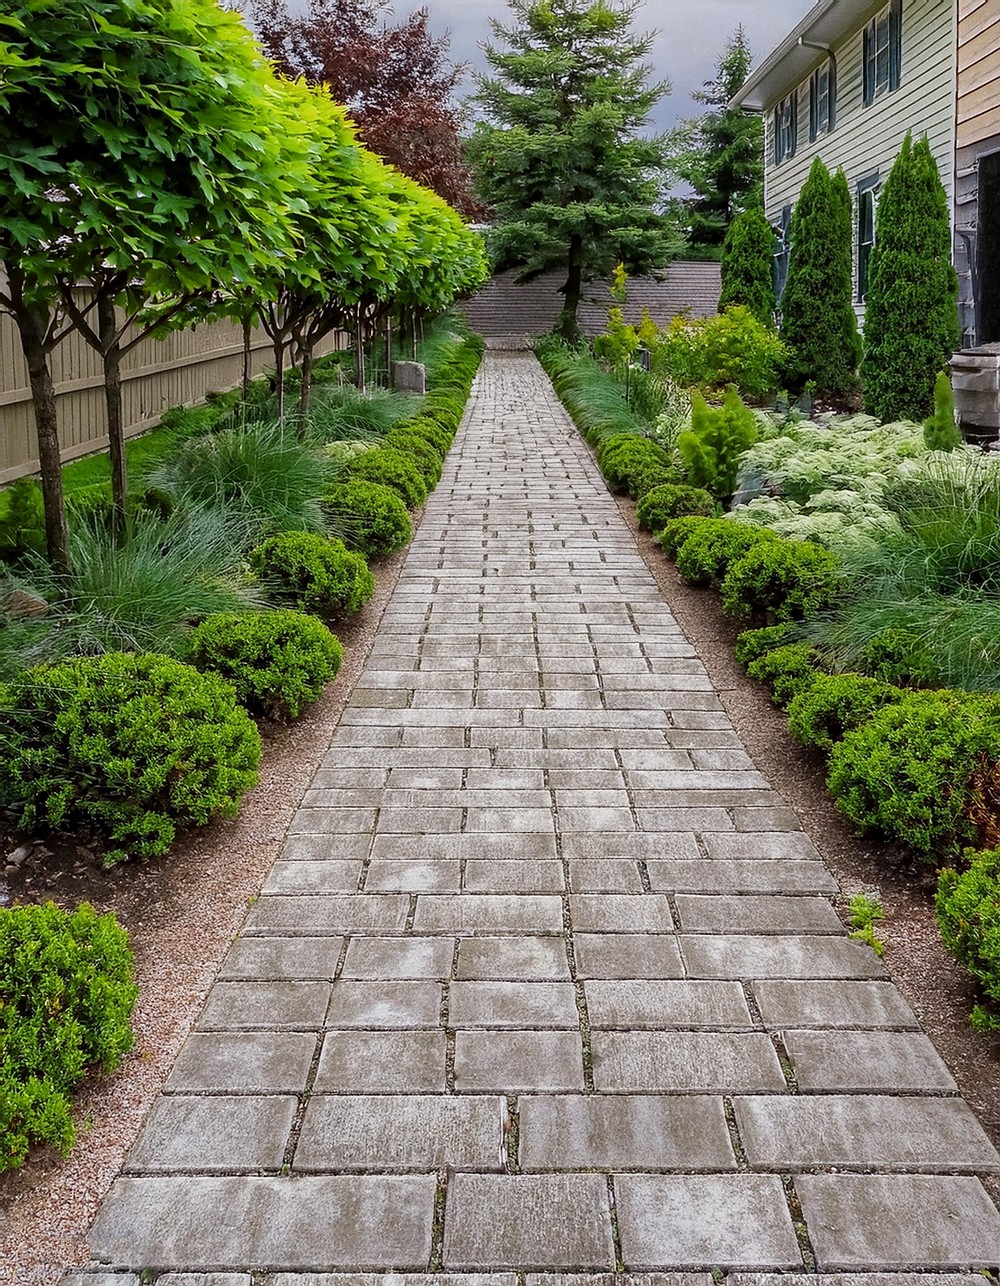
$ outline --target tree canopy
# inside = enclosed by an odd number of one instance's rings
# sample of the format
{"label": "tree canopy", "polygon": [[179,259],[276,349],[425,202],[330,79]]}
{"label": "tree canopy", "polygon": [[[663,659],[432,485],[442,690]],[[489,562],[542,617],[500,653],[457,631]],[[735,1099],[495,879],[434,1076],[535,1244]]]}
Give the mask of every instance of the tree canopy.
{"label": "tree canopy", "polygon": [[653,106],[669,90],[665,83],[652,83],[645,59],[653,37],[632,31],[636,4],[602,0],[509,0],[513,20],[509,26],[493,20],[493,36],[506,47],[489,44],[485,52],[494,74],[479,76],[476,100],[488,119],[475,127],[468,149],[478,193],[495,213],[490,245],[497,268],[515,267],[524,281],[556,268],[567,271],[562,332],[571,337],[577,333],[577,310],[584,282],[609,274],[619,261],[633,274],[663,268],[679,247],[679,237],[660,211],[664,146],[661,138],[640,136]]}

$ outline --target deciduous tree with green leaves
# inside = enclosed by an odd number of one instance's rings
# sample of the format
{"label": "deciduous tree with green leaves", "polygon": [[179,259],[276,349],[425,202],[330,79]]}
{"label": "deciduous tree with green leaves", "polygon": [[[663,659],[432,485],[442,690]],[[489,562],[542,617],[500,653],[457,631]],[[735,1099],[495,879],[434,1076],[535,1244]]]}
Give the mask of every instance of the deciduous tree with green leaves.
{"label": "deciduous tree with green leaves", "polygon": [[773,273],[774,232],[759,205],[737,214],[730,225],[723,245],[721,266],[722,286],[719,307],[721,313],[734,306],[742,305],[764,324],[773,328],[775,308]]}
{"label": "deciduous tree with green leaves", "polygon": [[565,270],[564,308],[558,329],[570,340],[579,335],[577,312],[584,283],[609,274],[618,261],[635,274],[663,268],[681,245],[674,227],[657,208],[663,186],[664,146],[661,138],[639,136],[652,108],[669,89],[665,83],[650,83],[650,68],[643,62],[653,38],[631,29],[638,4],[611,0],[509,0],[513,21],[508,25],[493,21],[494,36],[507,47],[487,46],[486,55],[494,74],[479,76],[476,101],[489,119],[475,128],[468,150],[478,193],[496,215],[489,241],[497,269],[517,268],[522,282],[559,268]]}
{"label": "deciduous tree with green leaves", "polygon": [[951,256],[952,238],[949,207],[936,162],[925,136],[914,143],[908,134],[878,201],[875,240],[869,269],[862,369],[865,410],[885,421],[908,419],[920,422],[933,410],[935,381],[939,372],[947,366],[959,341],[958,283]]}

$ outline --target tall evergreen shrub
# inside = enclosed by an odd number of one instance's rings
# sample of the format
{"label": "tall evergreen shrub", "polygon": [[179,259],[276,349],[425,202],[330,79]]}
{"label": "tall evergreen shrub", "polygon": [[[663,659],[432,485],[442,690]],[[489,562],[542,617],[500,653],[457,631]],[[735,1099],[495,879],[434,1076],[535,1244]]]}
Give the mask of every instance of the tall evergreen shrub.
{"label": "tall evergreen shrub", "polygon": [[850,191],[842,171],[832,177],[820,158],[815,159],[792,216],[789,271],[781,302],[781,337],[791,350],[785,371],[788,388],[799,393],[807,383],[812,383],[819,398],[848,399],[856,388],[861,345],[853,303],[852,242],[853,233]]}
{"label": "tall evergreen shrub", "polygon": [[865,410],[885,421],[908,419],[920,422],[933,410],[935,382],[960,340],[957,310],[958,282],[951,260],[952,238],[948,203],[936,162],[925,137],[914,144],[908,135],[883,189],[877,208],[875,240],[870,263],[865,328],[865,352],[862,367]]}
{"label": "tall evergreen shrub", "polygon": [[764,324],[772,327],[774,323],[775,301],[772,268],[774,233],[763,212],[758,206],[737,214],[729,227],[722,250],[722,289],[719,307],[721,313],[736,305],[742,305]]}

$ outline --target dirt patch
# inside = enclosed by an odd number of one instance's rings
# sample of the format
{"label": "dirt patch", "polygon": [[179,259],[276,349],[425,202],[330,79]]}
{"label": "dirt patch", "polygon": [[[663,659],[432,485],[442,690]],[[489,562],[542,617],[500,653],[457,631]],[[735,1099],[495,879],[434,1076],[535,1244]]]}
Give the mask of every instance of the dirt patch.
{"label": "dirt patch", "polygon": [[[245,798],[237,819],[182,834],[168,856],[139,866],[125,865],[104,871],[95,852],[64,836],[26,847],[3,875],[8,901],[53,901],[70,908],[87,899],[100,911],[113,911],[128,930],[135,955],[140,996],[134,1016],[135,1046],[113,1077],[90,1076],[75,1099],[78,1140],[67,1160],[50,1149],[37,1149],[24,1167],[0,1177],[0,1286],[57,1286],[65,1269],[89,1263],[86,1233],[195,1020],[223,958],[276,857],[293,816],[331,740],[346,702],[365,666],[377,630],[407,555],[405,549],[373,565],[377,588],[371,602],[349,622],[332,626],[346,649],[341,671],[322,696],[294,725],[262,725],[264,752],[258,786]],[[17,844],[0,828],[1,853],[10,854]],[[415,532],[423,514],[412,515]]]}

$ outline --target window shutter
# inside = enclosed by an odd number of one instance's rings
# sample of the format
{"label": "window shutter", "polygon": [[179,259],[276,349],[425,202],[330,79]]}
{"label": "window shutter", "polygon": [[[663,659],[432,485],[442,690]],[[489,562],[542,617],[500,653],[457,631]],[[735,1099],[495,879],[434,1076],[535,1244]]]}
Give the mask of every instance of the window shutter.
{"label": "window shutter", "polygon": [[790,100],[790,106],[791,120],[789,156],[794,155],[797,149],[798,113],[798,92],[797,90],[792,93]]}
{"label": "window shutter", "polygon": [[889,85],[890,91],[897,89],[901,82],[902,34],[902,0],[891,0],[889,16]]}
{"label": "window shutter", "polygon": [[864,105],[868,106],[874,101],[875,79],[874,36],[873,24],[869,24],[864,30],[863,55],[863,97]]}
{"label": "window shutter", "polygon": [[829,71],[829,86],[828,109],[829,115],[828,128],[832,133],[836,125],[837,68],[836,58],[832,56],[828,65]]}
{"label": "window shutter", "polygon": [[809,135],[810,142],[815,142],[819,132],[819,107],[818,103],[819,77],[819,71],[813,73],[810,83],[810,112]]}
{"label": "window shutter", "polygon": [[773,145],[774,163],[776,166],[780,164],[782,159],[781,150],[781,108],[780,104],[775,109],[773,115]]}

